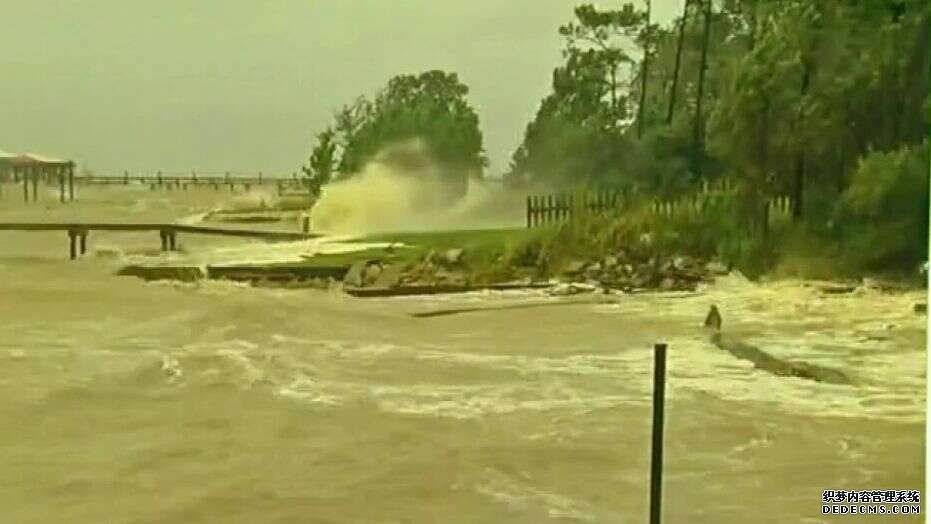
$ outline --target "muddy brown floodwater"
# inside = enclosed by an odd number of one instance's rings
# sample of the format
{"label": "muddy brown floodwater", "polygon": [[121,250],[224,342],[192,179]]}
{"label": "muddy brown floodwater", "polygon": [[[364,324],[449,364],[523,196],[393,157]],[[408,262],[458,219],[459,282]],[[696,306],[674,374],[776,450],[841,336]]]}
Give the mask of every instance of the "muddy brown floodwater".
{"label": "muddy brown floodwater", "polygon": [[[732,275],[696,295],[615,296],[605,303],[506,309],[422,318],[410,314],[446,308],[489,307],[560,300],[535,292],[483,293],[428,298],[354,299],[333,291],[257,289],[223,282],[151,283],[112,275],[121,262],[159,256],[157,234],[91,234],[89,256],[70,263],[65,233],[0,233],[0,504],[5,522],[134,523],[359,523],[646,522],[653,342],[669,343],[664,523],[843,522],[852,517],[821,516],[821,494],[825,489],[920,489],[924,486],[925,318],[912,312],[923,293],[885,294],[868,289],[828,297],[803,282],[752,283]],[[132,188],[81,188],[81,202],[62,207],[44,193],[45,204],[24,206],[9,189],[0,200],[0,220],[160,220],[190,217],[230,196],[207,189],[171,194]],[[769,375],[711,345],[700,325],[711,303],[720,306],[727,331],[775,355],[843,370],[854,379],[852,387]],[[271,245],[240,239],[183,237],[181,260],[287,259],[327,248],[327,240]],[[899,517],[885,521],[919,522],[921,517]]]}

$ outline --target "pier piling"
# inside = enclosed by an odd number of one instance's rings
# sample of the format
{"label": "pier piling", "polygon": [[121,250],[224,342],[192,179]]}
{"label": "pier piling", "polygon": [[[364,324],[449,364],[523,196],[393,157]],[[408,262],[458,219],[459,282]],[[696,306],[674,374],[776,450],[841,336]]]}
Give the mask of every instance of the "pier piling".
{"label": "pier piling", "polygon": [[68,230],[69,240],[69,250],[70,260],[77,260],[76,232],[72,230]]}

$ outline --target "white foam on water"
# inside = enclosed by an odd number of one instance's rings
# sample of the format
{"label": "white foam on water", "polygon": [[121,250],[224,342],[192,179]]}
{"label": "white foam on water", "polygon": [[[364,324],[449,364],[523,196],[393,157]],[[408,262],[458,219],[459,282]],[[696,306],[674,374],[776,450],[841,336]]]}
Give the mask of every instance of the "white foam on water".
{"label": "white foam on water", "polygon": [[482,473],[479,480],[473,486],[474,492],[487,497],[498,503],[503,504],[511,511],[520,512],[542,509],[553,519],[565,519],[580,522],[593,522],[597,520],[593,512],[586,504],[576,501],[569,497],[541,490],[532,486],[527,478],[518,478],[510,476],[490,468],[486,468]]}
{"label": "white foam on water", "polygon": [[467,386],[452,386],[440,384],[425,384],[405,386],[374,386],[370,388],[370,395],[380,409],[390,412],[414,415],[424,415],[462,419],[479,418],[490,415],[503,415],[522,411],[539,412],[566,410],[576,413],[585,413],[591,410],[645,404],[646,400],[639,395],[600,395],[587,393],[562,384],[549,382],[545,383]]}
{"label": "white foam on water", "polygon": [[298,400],[305,403],[318,404],[329,406],[338,406],[346,401],[343,396],[330,393],[325,385],[308,377],[295,378],[291,383],[278,389],[277,394],[283,397],[294,400]]}
{"label": "white foam on water", "polygon": [[512,371],[521,376],[529,376],[543,374],[581,376],[598,375],[608,377],[616,377],[638,371],[649,362],[632,350],[612,355],[599,354],[595,355],[589,354],[573,355],[561,358],[551,357],[535,357],[527,355],[502,355],[426,350],[417,353],[417,359],[460,365],[483,366],[491,369]]}

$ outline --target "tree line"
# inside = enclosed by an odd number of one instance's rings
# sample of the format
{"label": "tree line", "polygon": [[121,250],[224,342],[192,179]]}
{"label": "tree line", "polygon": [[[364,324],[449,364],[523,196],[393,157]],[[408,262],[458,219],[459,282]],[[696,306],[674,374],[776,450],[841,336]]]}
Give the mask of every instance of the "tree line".
{"label": "tree line", "polygon": [[[555,189],[608,188],[667,198],[693,191],[702,184],[728,178],[740,189],[741,220],[752,229],[764,218],[763,203],[778,195],[791,195],[794,221],[854,244],[893,236],[902,240],[868,264],[879,265],[924,258],[927,251],[928,160],[927,127],[931,114],[928,92],[931,4],[923,0],[683,0],[681,15],[665,26],[654,23],[651,0],[602,8],[588,3],[575,7],[573,19],[557,29],[564,43],[562,63],[553,71],[550,91],[541,101],[504,176],[510,186],[541,185]],[[403,138],[422,137],[435,158],[449,167],[450,178],[464,193],[466,174],[479,175],[487,164],[477,115],[467,100],[468,89],[454,73],[434,71],[394,77],[374,99],[360,98],[337,113],[333,125],[319,133],[304,172],[316,188],[332,179],[352,175],[386,145]]]}
{"label": "tree line", "polygon": [[505,175],[512,185],[533,183],[556,187],[602,187],[632,189],[646,195],[671,197],[692,191],[702,183],[727,178],[739,187],[742,228],[765,230],[765,202],[776,195],[790,195],[794,222],[820,235],[840,239],[852,254],[863,248],[876,254],[861,265],[885,268],[927,258],[928,168],[927,126],[931,116],[928,92],[931,3],[917,0],[684,0],[681,15],[665,28],[652,22],[650,0],[642,4],[625,3],[608,10],[586,3],[575,8],[575,19],[558,29],[564,39],[563,62],[553,73],[552,88],[530,123]]}

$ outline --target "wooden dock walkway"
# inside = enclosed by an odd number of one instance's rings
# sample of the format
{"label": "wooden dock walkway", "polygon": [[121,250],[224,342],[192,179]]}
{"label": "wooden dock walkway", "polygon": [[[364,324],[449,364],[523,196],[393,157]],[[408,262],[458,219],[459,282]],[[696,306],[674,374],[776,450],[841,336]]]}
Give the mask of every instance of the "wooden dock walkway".
{"label": "wooden dock walkway", "polygon": [[232,189],[237,186],[250,190],[253,186],[274,185],[281,191],[287,188],[305,187],[304,180],[294,175],[290,177],[265,177],[260,174],[258,176],[226,175],[202,175],[192,174],[188,175],[166,174],[159,173],[147,176],[141,175],[131,175],[127,172],[120,176],[83,175],[74,177],[74,182],[80,184],[111,185],[120,185],[139,184],[148,185],[151,189],[162,188],[170,190],[174,188],[185,190],[190,186],[210,186],[216,189],[223,187],[228,187]]}
{"label": "wooden dock walkway", "polygon": [[130,176],[127,172],[120,176],[83,175],[77,176],[71,171],[54,174],[42,174],[38,172],[16,172],[11,176],[0,176],[0,197],[4,194],[3,185],[7,183],[22,184],[24,203],[37,202],[40,194],[39,187],[40,181],[47,186],[58,186],[60,203],[75,201],[75,185],[147,185],[153,191],[157,189],[174,190],[186,190],[190,187],[212,187],[215,191],[225,187],[232,191],[239,188],[251,192],[255,187],[269,185],[275,187],[279,196],[285,196],[288,190],[307,190],[306,180],[294,174],[290,177],[266,177],[261,174],[257,176],[219,175],[164,175],[160,172],[151,176],[136,175]]}
{"label": "wooden dock walkway", "polygon": [[279,231],[222,228],[170,223],[113,223],[99,222],[77,223],[27,222],[0,222],[0,231],[28,232],[55,231],[64,231],[68,233],[70,258],[74,260],[86,253],[88,235],[90,231],[109,231],[128,232],[155,231],[159,232],[162,251],[177,251],[177,237],[179,233],[185,233],[199,235],[226,236],[256,239],[270,241],[296,241],[316,238],[321,235],[311,233]]}

